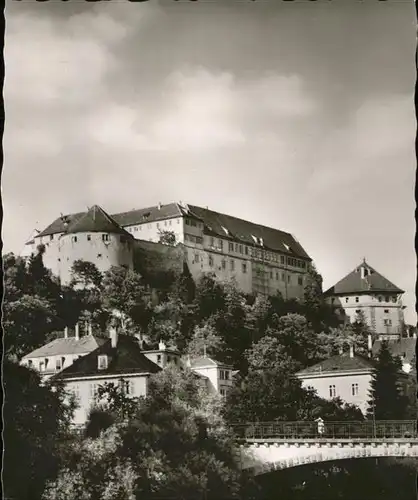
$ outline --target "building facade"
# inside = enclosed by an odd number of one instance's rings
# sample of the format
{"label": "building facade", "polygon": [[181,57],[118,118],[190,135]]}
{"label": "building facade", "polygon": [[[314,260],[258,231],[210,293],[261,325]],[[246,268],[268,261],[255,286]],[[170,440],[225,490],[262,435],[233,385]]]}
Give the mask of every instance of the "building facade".
{"label": "building facade", "polygon": [[[234,281],[243,292],[270,295],[280,292],[285,298],[303,298],[306,274],[312,260],[294,236],[288,233],[199,207],[180,203],[172,203],[108,216],[100,207],[94,207],[87,212],[62,216],[33,238],[29,243],[32,250],[40,244],[45,245],[45,265],[64,281],[68,280],[70,263],[79,258],[93,262],[103,271],[114,265],[132,266],[128,234],[135,241],[146,241],[155,243],[170,241],[170,244],[180,244],[184,246],[184,258],[195,280],[205,273],[213,273],[219,280]],[[92,223],[94,213],[101,213],[101,220],[111,221],[113,226],[104,228],[102,224]]]}
{"label": "building facade", "polygon": [[381,339],[395,339],[400,337],[404,328],[404,307],[402,301],[403,291],[379,273],[364,261],[335,285],[325,292],[326,301],[334,307],[339,313],[344,315],[352,323],[361,313],[371,330]]}
{"label": "building facade", "polygon": [[302,382],[303,387],[311,387],[316,390],[320,397],[328,400],[338,397],[348,403],[358,406],[364,414],[367,412],[368,406],[370,383],[372,378],[373,366],[371,361],[363,357],[355,355],[352,348],[349,353],[344,353],[340,355],[334,356],[312,366],[299,371],[296,375]]}

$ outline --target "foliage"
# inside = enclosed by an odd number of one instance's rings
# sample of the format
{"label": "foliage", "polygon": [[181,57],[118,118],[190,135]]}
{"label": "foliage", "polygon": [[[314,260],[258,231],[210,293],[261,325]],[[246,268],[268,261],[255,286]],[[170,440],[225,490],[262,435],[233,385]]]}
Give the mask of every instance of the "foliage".
{"label": "foliage", "polygon": [[39,498],[43,490],[46,480],[54,477],[58,470],[60,459],[60,451],[59,446],[64,440],[75,405],[73,400],[68,398],[61,386],[42,385],[38,374],[5,358],[3,362],[3,369],[5,400],[3,409],[4,427],[3,431],[4,447],[3,480],[5,498],[15,498],[21,500]]}
{"label": "foliage", "polygon": [[[100,434],[99,438],[86,440],[73,452],[77,456],[82,456],[83,460],[69,460],[61,470],[57,480],[50,483],[45,495],[44,500],[63,499],[75,494],[77,498],[102,499],[188,499],[203,498],[216,500],[224,498],[239,498],[244,486],[241,473],[233,451],[233,444],[217,408],[217,398],[203,392],[192,372],[171,367],[151,377],[149,394],[126,423],[119,420]],[[113,391],[111,398],[116,405],[116,396]]]}
{"label": "foliage", "polygon": [[160,230],[159,233],[159,243],[160,243],[168,245],[173,246],[176,244],[176,236],[174,232],[173,231],[165,230]]}
{"label": "foliage", "polygon": [[397,420],[405,418],[407,407],[407,398],[402,394],[401,385],[401,361],[390,354],[387,342],[384,341],[378,354],[378,358],[373,372],[370,386],[368,407],[367,414],[368,418],[374,418],[377,420]]}
{"label": "foliage", "polygon": [[216,331],[215,327],[208,321],[202,325],[204,326],[197,326],[194,331],[191,339],[186,348],[186,354],[190,356],[190,358],[197,358],[204,355],[205,353],[209,356],[213,356],[216,360],[219,358],[225,346],[222,338]]}

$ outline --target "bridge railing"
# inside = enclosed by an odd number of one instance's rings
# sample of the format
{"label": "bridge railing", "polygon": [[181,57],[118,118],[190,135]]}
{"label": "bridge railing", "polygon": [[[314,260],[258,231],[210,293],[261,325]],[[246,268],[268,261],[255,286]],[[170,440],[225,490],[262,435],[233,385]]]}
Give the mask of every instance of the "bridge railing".
{"label": "bridge railing", "polygon": [[417,438],[417,422],[413,420],[407,421],[378,421],[367,420],[363,421],[336,421],[324,422],[322,430],[316,422],[301,421],[299,422],[273,422],[257,423],[235,424],[231,426],[234,435],[239,439],[281,439],[285,440],[310,439],[383,439],[406,439]]}

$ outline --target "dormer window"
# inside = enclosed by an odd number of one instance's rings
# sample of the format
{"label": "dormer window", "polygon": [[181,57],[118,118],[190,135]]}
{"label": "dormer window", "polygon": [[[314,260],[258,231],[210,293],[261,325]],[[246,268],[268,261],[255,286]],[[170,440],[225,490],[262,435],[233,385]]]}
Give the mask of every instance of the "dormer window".
{"label": "dormer window", "polygon": [[100,370],[104,370],[108,368],[108,356],[106,355],[99,355],[98,358],[98,369]]}
{"label": "dormer window", "polygon": [[148,219],[150,216],[151,215],[150,212],[147,212],[143,214],[143,218],[146,219]]}

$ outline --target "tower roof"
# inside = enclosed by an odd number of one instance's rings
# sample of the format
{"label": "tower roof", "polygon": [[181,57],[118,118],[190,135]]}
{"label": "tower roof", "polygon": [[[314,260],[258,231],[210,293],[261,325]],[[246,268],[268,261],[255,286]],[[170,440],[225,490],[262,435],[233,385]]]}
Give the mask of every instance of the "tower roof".
{"label": "tower roof", "polygon": [[404,293],[404,291],[399,288],[369,265],[364,258],[364,261],[351,272],[333,286],[326,291],[324,295],[341,295],[357,293],[379,293]]}
{"label": "tower roof", "polygon": [[68,233],[91,232],[100,232],[122,234],[131,237],[131,235],[117,224],[102,208],[97,205],[93,205],[84,215],[70,223],[66,231]]}

